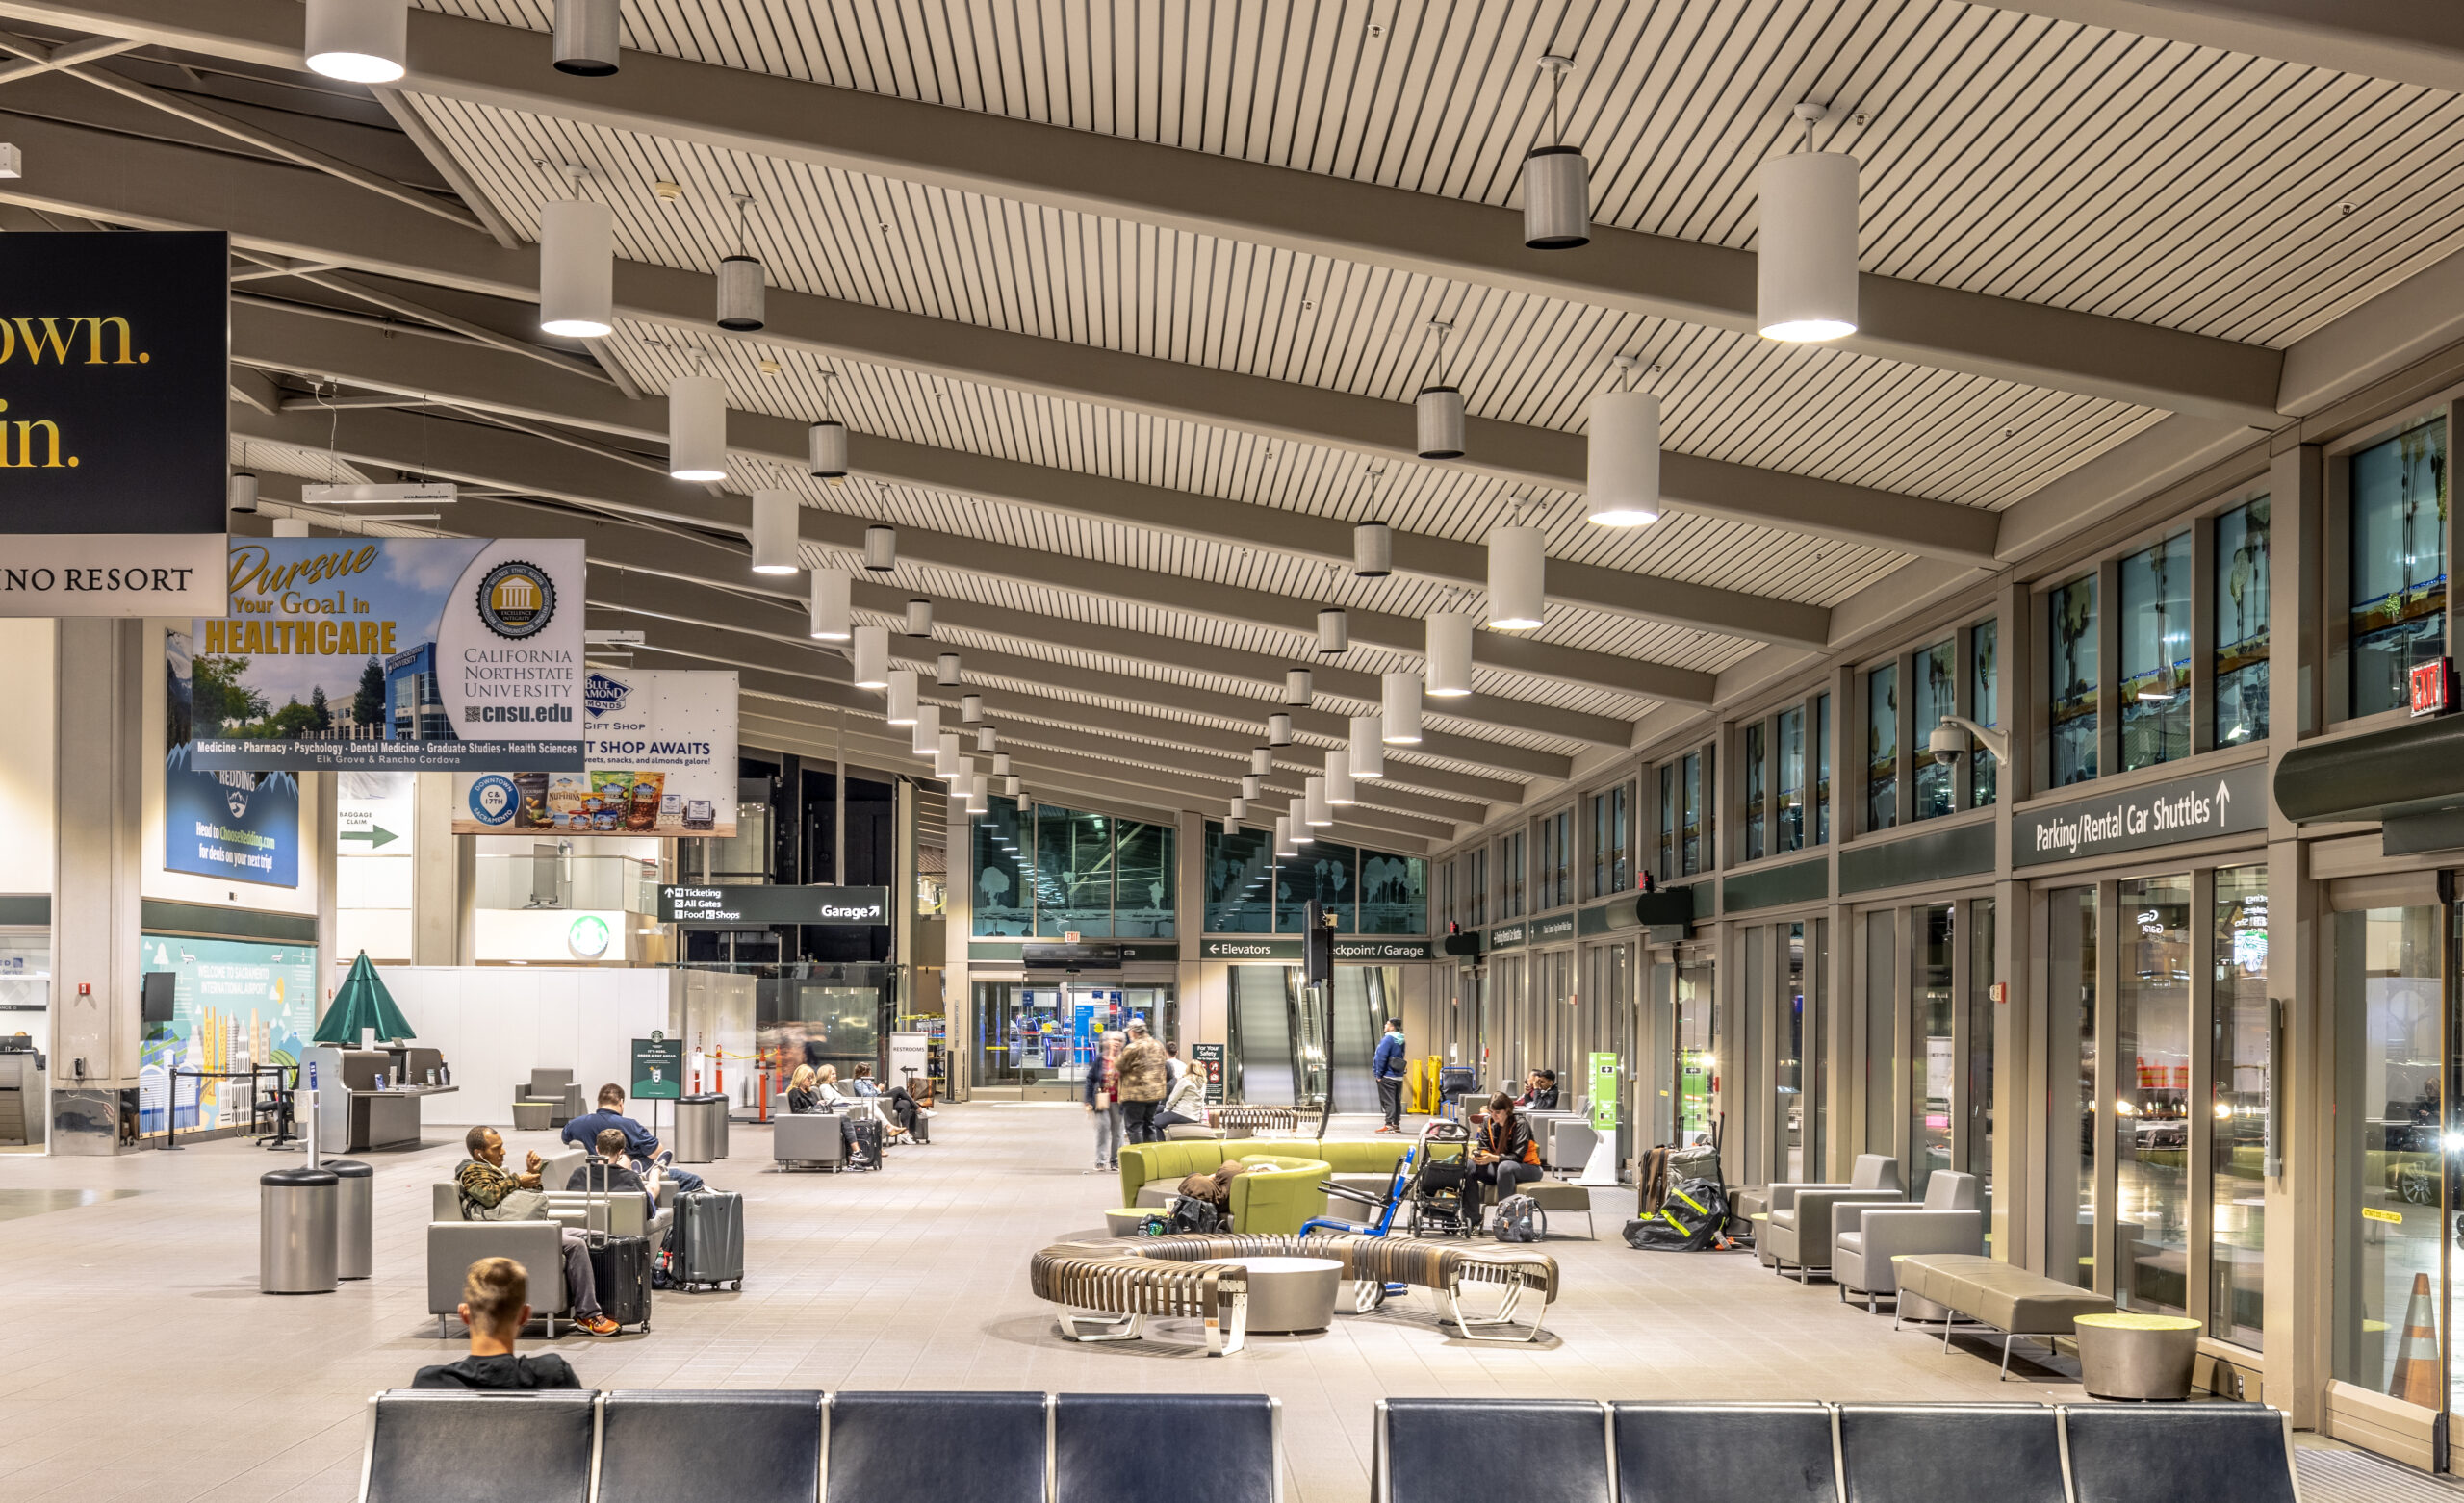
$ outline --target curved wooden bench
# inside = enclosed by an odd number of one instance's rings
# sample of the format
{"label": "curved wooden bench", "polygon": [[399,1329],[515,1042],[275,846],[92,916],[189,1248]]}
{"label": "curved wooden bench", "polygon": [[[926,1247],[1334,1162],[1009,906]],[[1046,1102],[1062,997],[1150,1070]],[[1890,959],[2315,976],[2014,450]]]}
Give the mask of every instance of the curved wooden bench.
{"label": "curved wooden bench", "polygon": [[[1378,1284],[1401,1284],[1429,1290],[1442,1304],[1464,1339],[1530,1341],[1539,1336],[1547,1308],[1558,1293],[1558,1267],[1552,1256],[1532,1250],[1506,1247],[1479,1248],[1428,1240],[1335,1235],[1289,1236],[1230,1233],[1175,1235],[1148,1238],[1121,1247],[1122,1255],[1139,1260],[1196,1262],[1211,1259],[1281,1256],[1335,1259],[1343,1264],[1344,1278]],[[1482,1314],[1466,1314],[1462,1299],[1468,1286],[1497,1286],[1497,1306]],[[1535,1298],[1540,1310],[1527,1324],[1516,1318],[1520,1307]]]}
{"label": "curved wooden bench", "polygon": [[1031,1260],[1031,1287],[1036,1296],[1064,1306],[1062,1332],[1075,1341],[1135,1340],[1142,1336],[1146,1317],[1158,1315],[1203,1320],[1208,1354],[1219,1356],[1238,1351],[1245,1345],[1247,1270],[1228,1265],[1173,1266],[1140,1255],[1136,1249],[1062,1243],[1040,1251]]}

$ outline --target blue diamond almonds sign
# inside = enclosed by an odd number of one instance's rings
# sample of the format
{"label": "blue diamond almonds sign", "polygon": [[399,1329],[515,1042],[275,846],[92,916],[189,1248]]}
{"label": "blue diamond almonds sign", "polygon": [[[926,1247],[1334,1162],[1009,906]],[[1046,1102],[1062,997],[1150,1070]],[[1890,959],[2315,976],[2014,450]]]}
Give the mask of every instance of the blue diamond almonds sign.
{"label": "blue diamond almonds sign", "polygon": [[2265,828],[2268,810],[2267,765],[2253,761],[2225,771],[2176,778],[2018,813],[2014,826],[2014,865],[2024,867],[2148,849]]}

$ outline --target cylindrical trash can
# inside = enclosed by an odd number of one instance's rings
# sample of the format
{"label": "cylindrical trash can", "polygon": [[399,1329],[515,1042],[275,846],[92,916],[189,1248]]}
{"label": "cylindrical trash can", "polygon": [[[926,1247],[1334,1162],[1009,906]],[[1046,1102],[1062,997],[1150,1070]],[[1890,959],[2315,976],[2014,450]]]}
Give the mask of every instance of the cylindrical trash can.
{"label": "cylindrical trash can", "polygon": [[293,1167],[261,1175],[261,1249],[260,1288],[263,1293],[332,1292],[336,1287],[336,1209],[338,1177],[326,1168]]}
{"label": "cylindrical trash can", "polygon": [[321,1166],[337,1177],[335,1274],[339,1280],[356,1280],[372,1277],[372,1166],[356,1160],[324,1159]]}
{"label": "cylindrical trash can", "polygon": [[680,1097],[677,1106],[677,1130],[674,1153],[676,1161],[683,1163],[708,1163],[714,1161],[723,1147],[726,1129],[726,1098],[720,1095],[706,1093]]}

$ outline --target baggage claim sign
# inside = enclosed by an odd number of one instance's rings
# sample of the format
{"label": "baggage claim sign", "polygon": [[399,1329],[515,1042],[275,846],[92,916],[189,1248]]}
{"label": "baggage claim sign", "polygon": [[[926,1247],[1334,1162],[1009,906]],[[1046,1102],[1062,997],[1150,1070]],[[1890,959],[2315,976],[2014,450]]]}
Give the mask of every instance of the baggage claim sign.
{"label": "baggage claim sign", "polygon": [[227,451],[227,237],[219,233],[18,233],[0,236],[0,616],[191,616],[223,611]]}
{"label": "baggage claim sign", "polygon": [[379,539],[233,539],[228,549],[229,612],[194,622],[186,687],[193,730],[189,765],[198,770],[420,770],[514,772],[577,769],[582,765],[584,548],[579,540]]}

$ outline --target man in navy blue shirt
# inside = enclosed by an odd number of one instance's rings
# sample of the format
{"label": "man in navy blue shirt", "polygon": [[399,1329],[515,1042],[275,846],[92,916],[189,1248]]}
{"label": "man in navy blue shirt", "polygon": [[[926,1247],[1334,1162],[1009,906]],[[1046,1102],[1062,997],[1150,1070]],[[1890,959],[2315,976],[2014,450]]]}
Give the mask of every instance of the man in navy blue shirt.
{"label": "man in navy blue shirt", "polygon": [[[598,1110],[568,1120],[561,1133],[563,1142],[595,1151],[600,1133],[610,1129],[623,1133],[629,1155],[639,1168],[647,1168],[661,1153],[659,1141],[638,1122],[623,1113],[626,1097],[622,1086],[608,1083],[598,1093]],[[670,1164],[666,1170],[680,1194],[700,1192],[706,1185],[700,1176]]]}
{"label": "man in navy blue shirt", "polygon": [[1399,1133],[1405,1068],[1405,1044],[1401,1019],[1390,1017],[1373,1057],[1372,1069],[1385,1120],[1377,1133]]}

